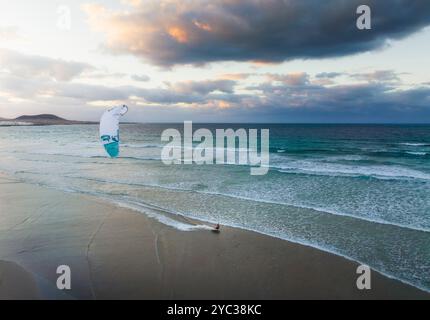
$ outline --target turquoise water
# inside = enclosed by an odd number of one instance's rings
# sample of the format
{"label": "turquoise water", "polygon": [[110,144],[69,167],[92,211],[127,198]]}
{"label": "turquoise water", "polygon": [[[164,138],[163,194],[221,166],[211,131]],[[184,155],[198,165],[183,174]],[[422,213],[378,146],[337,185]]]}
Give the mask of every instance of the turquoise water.
{"label": "turquoise water", "polygon": [[270,128],[270,170],[266,176],[251,176],[248,165],[164,165],[160,160],[161,144],[160,137],[164,129],[174,127],[180,129],[182,125],[132,124],[121,126],[122,147],[119,159],[109,159],[98,140],[98,126],[6,127],[0,128],[0,170],[14,175],[22,180],[72,192],[91,194],[150,215],[180,230],[189,231],[194,229],[169,218],[173,213],[256,231],[329,251],[369,265],[387,275],[430,291],[430,126],[366,125],[194,125],[194,129],[204,127],[214,130],[218,128]]}

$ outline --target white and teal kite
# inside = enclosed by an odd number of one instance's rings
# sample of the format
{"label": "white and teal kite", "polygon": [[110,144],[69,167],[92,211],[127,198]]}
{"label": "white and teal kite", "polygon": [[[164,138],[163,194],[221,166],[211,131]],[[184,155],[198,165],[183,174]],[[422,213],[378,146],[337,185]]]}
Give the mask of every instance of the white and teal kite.
{"label": "white and teal kite", "polygon": [[128,108],[125,104],[105,111],[101,118],[100,123],[100,138],[106,151],[110,157],[114,158],[119,155],[119,145],[120,141],[119,134],[119,122],[120,118],[128,112]]}

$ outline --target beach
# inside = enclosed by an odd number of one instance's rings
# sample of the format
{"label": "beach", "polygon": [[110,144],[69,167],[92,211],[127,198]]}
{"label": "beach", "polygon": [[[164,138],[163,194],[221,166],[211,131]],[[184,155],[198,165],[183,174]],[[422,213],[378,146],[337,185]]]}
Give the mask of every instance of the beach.
{"label": "beach", "polygon": [[[0,127],[0,171],[29,184],[43,186],[57,191],[90,196],[106,205],[120,206],[149,217],[180,231],[193,231],[197,228],[204,229],[207,223],[233,227],[312,247],[365,264],[383,274],[430,292],[430,236],[430,218],[427,211],[430,206],[430,126],[388,125],[291,125],[287,124],[245,125],[248,130],[270,128],[270,166],[266,176],[251,175],[252,166],[233,163],[205,165],[189,164],[166,165],[160,159],[165,144],[160,141],[161,133],[170,128],[183,130],[183,124],[122,124],[120,155],[117,159],[108,158],[98,139],[98,125],[72,125]],[[218,128],[239,130],[244,124],[192,124],[195,129],[206,127],[214,134]],[[194,219],[205,223],[190,224],[187,219]],[[238,157],[245,150],[239,149],[235,152]],[[185,146],[177,145],[179,151]],[[198,148],[196,141],[192,148]]]}
{"label": "beach", "polygon": [[[224,226],[219,234],[206,230],[182,231],[164,224],[139,212],[113,205],[101,199],[77,193],[68,193],[22,182],[10,176],[0,175],[0,299],[244,299],[430,299],[430,294],[396,280],[388,278],[376,272],[372,271],[372,289],[360,291],[356,286],[358,264],[342,257],[305,246],[253,232]],[[71,270],[71,289],[59,291],[56,287],[57,276],[56,271],[59,265],[68,265]]]}
{"label": "beach", "polygon": [[116,0],[91,3],[23,0],[2,4],[0,34],[0,299],[80,300],[115,299],[320,299],[430,299],[430,83],[427,52],[430,38],[430,1],[362,1],[238,0],[230,1]]}

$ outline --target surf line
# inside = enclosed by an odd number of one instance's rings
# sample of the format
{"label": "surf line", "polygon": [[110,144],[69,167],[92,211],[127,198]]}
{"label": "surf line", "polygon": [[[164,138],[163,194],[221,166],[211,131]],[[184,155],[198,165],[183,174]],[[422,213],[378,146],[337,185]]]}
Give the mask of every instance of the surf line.
{"label": "surf line", "polygon": [[[161,137],[161,142],[169,142],[162,147],[161,156],[162,161],[165,165],[182,164],[195,164],[199,165],[208,164],[232,164],[247,165],[251,166],[250,171],[251,175],[266,175],[269,169],[270,156],[269,149],[270,148],[269,129],[249,129],[240,128],[235,130],[231,129],[215,129],[215,140],[212,131],[206,128],[200,128],[193,133],[193,126],[192,121],[185,121],[183,129],[183,139],[180,131],[174,128],[170,128],[163,131]],[[193,143],[200,143],[194,147]]]}

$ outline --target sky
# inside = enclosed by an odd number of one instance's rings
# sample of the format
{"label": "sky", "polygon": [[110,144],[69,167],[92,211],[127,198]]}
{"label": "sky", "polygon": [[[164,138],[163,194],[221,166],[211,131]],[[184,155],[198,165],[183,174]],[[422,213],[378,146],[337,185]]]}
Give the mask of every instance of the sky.
{"label": "sky", "polygon": [[[329,0],[115,0],[97,1],[87,0],[60,1],[0,0],[0,118],[12,118],[25,114],[49,113],[76,120],[97,120],[106,108],[126,103],[131,109],[125,120],[144,122],[181,122],[187,120],[199,122],[246,122],[401,123],[430,123],[430,0]],[[364,4],[371,8],[371,30],[359,30],[356,25],[357,7]]]}

